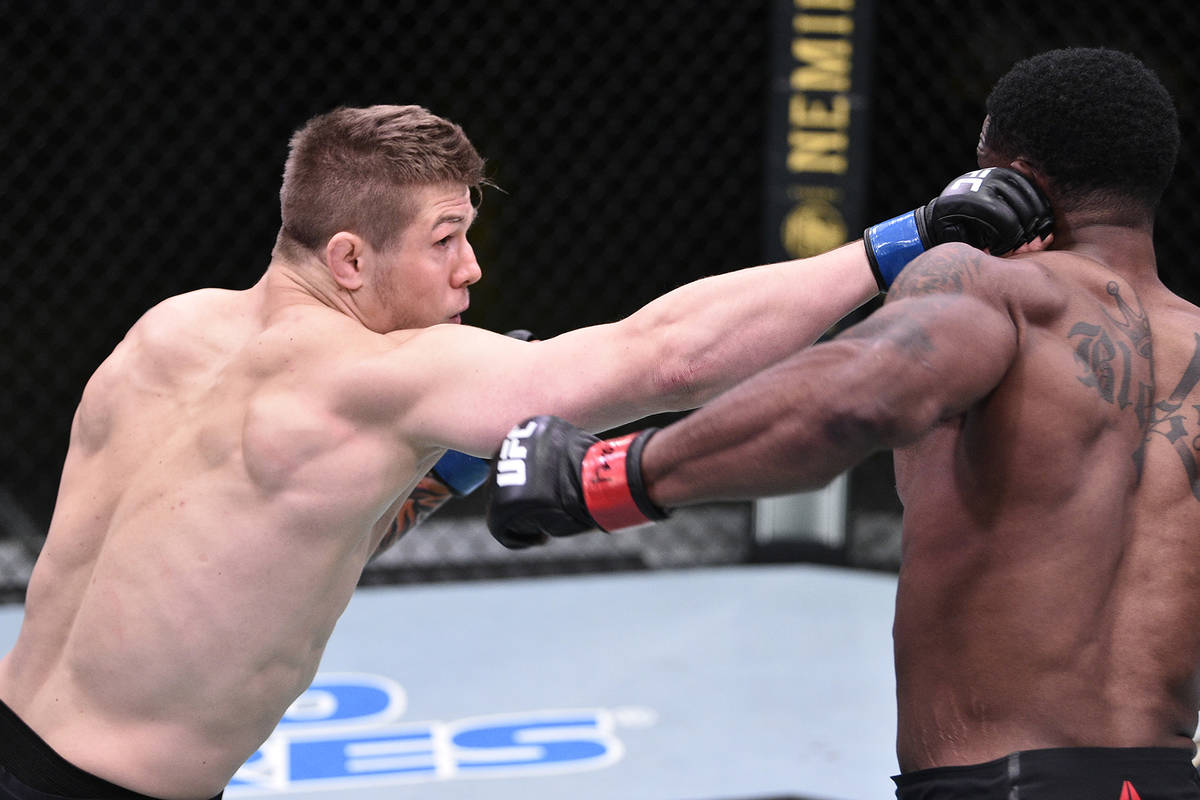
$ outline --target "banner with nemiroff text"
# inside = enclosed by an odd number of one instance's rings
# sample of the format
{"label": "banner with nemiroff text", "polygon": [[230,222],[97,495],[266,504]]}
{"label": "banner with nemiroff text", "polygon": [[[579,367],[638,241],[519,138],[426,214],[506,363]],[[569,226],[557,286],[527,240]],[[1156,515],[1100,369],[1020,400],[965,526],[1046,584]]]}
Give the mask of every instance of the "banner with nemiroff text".
{"label": "banner with nemiroff text", "polygon": [[774,0],[771,10],[771,81],[768,95],[765,260],[777,261],[820,254],[859,237],[864,224],[870,52],[872,38],[873,0]]}

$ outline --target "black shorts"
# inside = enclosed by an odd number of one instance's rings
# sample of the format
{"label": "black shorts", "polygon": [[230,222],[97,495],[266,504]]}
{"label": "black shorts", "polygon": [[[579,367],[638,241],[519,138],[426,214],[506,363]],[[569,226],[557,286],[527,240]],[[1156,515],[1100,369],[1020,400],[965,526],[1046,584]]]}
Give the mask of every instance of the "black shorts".
{"label": "black shorts", "polygon": [[[45,742],[4,703],[0,700],[0,800],[151,800],[155,799],[110,783],[79,768],[64,759]],[[211,800],[220,800],[222,793]]]}
{"label": "black shorts", "polygon": [[1171,748],[1060,748],[1017,752],[991,762],[975,765],[934,768],[895,776],[896,798],[904,800],[1200,800],[1200,776],[1191,762],[1192,750]]}

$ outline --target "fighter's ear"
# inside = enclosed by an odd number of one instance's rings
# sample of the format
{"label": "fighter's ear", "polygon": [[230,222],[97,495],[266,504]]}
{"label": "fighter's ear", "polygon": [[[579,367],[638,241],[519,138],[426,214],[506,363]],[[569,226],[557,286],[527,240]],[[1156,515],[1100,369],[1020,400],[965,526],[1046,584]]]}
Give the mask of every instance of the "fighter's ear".
{"label": "fighter's ear", "polygon": [[[1052,214],[1055,203],[1054,197],[1049,190],[1049,183],[1044,174],[1030,162],[1022,158],[1018,158],[1010,163],[1010,167],[1030,181],[1040,192],[1050,207]],[[1050,248],[1053,243],[1053,217],[1045,221],[1044,231],[1032,240],[1013,251],[1014,254],[1036,252]]]}
{"label": "fighter's ear", "polygon": [[1046,176],[1034,165],[1024,158],[1017,158],[1011,162],[1009,166],[1016,171],[1020,173],[1036,185],[1035,186],[1048,198],[1052,197]]}
{"label": "fighter's ear", "polygon": [[364,258],[366,249],[364,240],[356,234],[341,231],[331,236],[327,243],[325,250],[325,261],[331,275],[339,286],[351,292],[361,288],[363,281]]}

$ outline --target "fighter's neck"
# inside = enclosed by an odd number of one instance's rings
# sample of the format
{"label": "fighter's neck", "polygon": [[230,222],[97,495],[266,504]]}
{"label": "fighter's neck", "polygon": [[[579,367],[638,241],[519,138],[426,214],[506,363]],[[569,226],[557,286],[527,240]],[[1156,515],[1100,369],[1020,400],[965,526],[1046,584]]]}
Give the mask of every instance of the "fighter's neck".
{"label": "fighter's neck", "polygon": [[261,292],[264,312],[269,317],[288,308],[299,306],[323,306],[355,318],[358,316],[346,292],[335,285],[328,275],[307,265],[292,263],[275,257],[254,289]]}
{"label": "fighter's neck", "polygon": [[1133,226],[1092,219],[1068,219],[1059,222],[1055,229],[1052,250],[1073,253],[1098,262],[1132,279],[1140,277],[1156,275],[1156,260],[1152,232],[1152,224]]}

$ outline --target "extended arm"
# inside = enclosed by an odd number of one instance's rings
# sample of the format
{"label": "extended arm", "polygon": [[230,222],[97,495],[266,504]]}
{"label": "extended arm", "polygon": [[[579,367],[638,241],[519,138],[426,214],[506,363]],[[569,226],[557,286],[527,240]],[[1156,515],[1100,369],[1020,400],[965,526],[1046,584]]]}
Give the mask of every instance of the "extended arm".
{"label": "extended arm", "polygon": [[861,241],[813,258],[749,268],[697,280],[658,298],[619,322],[577,329],[543,341],[518,344],[481,330],[462,326],[437,326],[411,334],[397,354],[396,371],[383,362],[373,386],[393,386],[388,395],[415,399],[403,418],[413,436],[426,436],[428,445],[444,446],[481,456],[491,456],[513,421],[547,410],[590,430],[602,430],[658,412],[693,408],[756,371],[812,343],[841,317],[878,293]]}
{"label": "extended arm", "polygon": [[599,526],[609,530],[663,516],[662,509],[720,499],[744,499],[819,487],[872,452],[910,444],[941,422],[963,413],[999,384],[1017,353],[1017,328],[999,293],[991,289],[985,270],[1005,268],[999,261],[960,244],[937,249],[914,261],[906,270],[882,310],[835,339],[798,354],[749,379],[686,418],[655,433],[604,442],[549,416],[512,429],[504,445],[491,490],[488,521],[494,535],[511,548],[541,543],[548,535],[566,535]]}
{"label": "extended arm", "polygon": [[957,179],[935,201],[890,223],[872,228],[866,239],[812,258],[744,269],[695,281],[658,298],[621,322],[580,329],[534,345],[516,347],[484,332],[441,325],[417,334],[425,361],[406,361],[405,381],[410,384],[406,396],[419,398],[409,417],[420,421],[419,432],[430,442],[482,455],[489,454],[512,422],[538,412],[550,412],[589,430],[601,430],[658,412],[694,408],[764,368],[808,346],[838,320],[877,293],[876,273],[891,281],[902,265],[932,244],[953,239],[1006,251],[1044,232],[1048,211],[1033,186],[1011,170],[979,170]]}
{"label": "extended arm", "polygon": [[944,247],[912,263],[882,310],[833,340],[795,356],[743,383],[687,418],[658,432],[645,446],[641,466],[649,498],[664,508],[717,499],[751,498],[820,487],[873,452],[912,444],[938,423],[962,414],[999,384],[1017,352],[1017,328],[1002,304],[979,290],[979,265],[989,257],[964,247]]}

